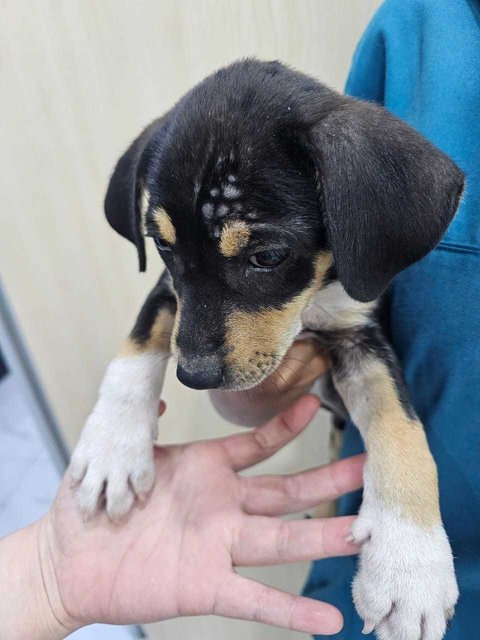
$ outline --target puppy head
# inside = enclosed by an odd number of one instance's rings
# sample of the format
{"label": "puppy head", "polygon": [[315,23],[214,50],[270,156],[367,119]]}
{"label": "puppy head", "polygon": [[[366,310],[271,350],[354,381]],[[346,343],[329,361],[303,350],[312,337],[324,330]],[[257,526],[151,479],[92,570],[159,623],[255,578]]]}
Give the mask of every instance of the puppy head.
{"label": "puppy head", "polygon": [[301,315],[315,293],[337,276],[350,297],[366,303],[378,297],[396,273],[423,257],[440,239],[457,209],[464,177],[452,161],[416,132],[378,106],[341,96],[316,81],[279,64],[248,60],[231,65],[206,79],[181,99],[169,113],[146,129],[121,158],[111,179],[105,205],[108,220],[116,230],[136,244],[141,270],[145,269],[144,236],[152,236],[172,276],[179,302],[172,345],[179,357],[178,377],[191,387],[247,388],[256,385],[275,369],[301,327]]}

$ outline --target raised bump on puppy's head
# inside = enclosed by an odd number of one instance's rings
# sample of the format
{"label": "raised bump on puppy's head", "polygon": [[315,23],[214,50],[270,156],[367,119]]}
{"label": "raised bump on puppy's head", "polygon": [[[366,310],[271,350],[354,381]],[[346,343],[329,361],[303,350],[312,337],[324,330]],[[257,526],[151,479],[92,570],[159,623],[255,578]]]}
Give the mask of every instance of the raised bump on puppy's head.
{"label": "raised bump on puppy's head", "polygon": [[164,209],[159,207],[154,210],[153,215],[153,219],[157,226],[161,235],[163,240],[169,244],[174,245],[176,241],[176,230],[170,217]]}
{"label": "raised bump on puppy's head", "polygon": [[250,238],[251,234],[247,224],[241,221],[234,221],[228,222],[223,226],[221,233],[219,246],[221,254],[225,257],[232,257],[237,255],[247,244]]}

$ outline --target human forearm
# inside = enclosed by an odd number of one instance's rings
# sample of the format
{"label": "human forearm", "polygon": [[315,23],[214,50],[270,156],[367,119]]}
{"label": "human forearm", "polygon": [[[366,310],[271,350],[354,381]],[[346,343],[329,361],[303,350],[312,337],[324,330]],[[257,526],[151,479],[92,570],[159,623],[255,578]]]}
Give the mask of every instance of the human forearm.
{"label": "human forearm", "polygon": [[39,548],[39,529],[42,523],[35,523],[8,536],[0,541],[0,638],[7,640],[59,640],[64,638],[77,627],[61,611],[60,602],[56,602],[55,590],[48,594],[46,582],[50,577],[45,575],[46,568],[42,564]]}

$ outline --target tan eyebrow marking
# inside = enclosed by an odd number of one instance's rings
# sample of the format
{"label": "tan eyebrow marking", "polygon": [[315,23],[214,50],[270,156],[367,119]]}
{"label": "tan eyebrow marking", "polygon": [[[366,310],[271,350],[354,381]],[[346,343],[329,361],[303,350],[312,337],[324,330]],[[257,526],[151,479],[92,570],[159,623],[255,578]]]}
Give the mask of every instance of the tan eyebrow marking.
{"label": "tan eyebrow marking", "polygon": [[176,240],[176,231],[171,219],[167,212],[161,208],[156,208],[153,213],[153,218],[157,226],[164,241],[171,245],[175,244]]}
{"label": "tan eyebrow marking", "polygon": [[221,234],[219,248],[223,256],[228,257],[232,257],[238,254],[242,248],[244,248],[249,241],[251,233],[246,223],[239,221],[234,221],[232,222],[228,222],[223,226]]}

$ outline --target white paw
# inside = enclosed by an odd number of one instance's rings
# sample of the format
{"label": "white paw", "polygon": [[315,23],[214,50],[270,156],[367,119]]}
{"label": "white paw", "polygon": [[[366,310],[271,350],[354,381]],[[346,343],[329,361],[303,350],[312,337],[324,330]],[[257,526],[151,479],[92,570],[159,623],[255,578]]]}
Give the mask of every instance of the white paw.
{"label": "white paw", "polygon": [[148,414],[143,406],[134,412],[133,407],[114,403],[99,402],[87,421],[71,460],[70,471],[73,479],[78,483],[77,498],[79,506],[85,517],[92,517],[99,507],[101,497],[104,501],[107,514],[113,520],[118,520],[125,516],[131,508],[136,497],[143,499],[153,486],[154,480],[153,442],[157,419]]}
{"label": "white paw", "polygon": [[371,508],[364,504],[352,529],[353,539],[362,545],[358,572],[353,583],[353,597],[358,613],[365,623],[364,634],[375,630],[378,640],[441,640],[445,633],[447,621],[452,617],[458,594],[451,550],[446,534],[441,524],[431,529],[425,529],[385,509]]}

